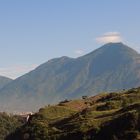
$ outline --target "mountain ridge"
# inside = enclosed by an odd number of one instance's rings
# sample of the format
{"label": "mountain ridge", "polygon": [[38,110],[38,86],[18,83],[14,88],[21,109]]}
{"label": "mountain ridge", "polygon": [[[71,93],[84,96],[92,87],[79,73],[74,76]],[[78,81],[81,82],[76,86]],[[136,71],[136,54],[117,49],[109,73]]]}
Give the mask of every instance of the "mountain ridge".
{"label": "mountain ridge", "polygon": [[[65,56],[58,58],[52,59],[41,65],[34,70],[18,78],[12,82],[6,87],[0,90],[1,101],[0,106],[7,110],[11,108],[11,110],[16,109],[26,110],[27,108],[30,110],[37,108],[43,105],[57,102],[68,98],[69,99],[78,98],[84,95],[94,95],[101,92],[106,91],[113,91],[135,87],[140,86],[140,73],[139,75],[140,65],[139,61],[140,59],[140,54],[134,50],[127,46],[122,43],[108,43],[86,55],[76,58],[70,58]],[[5,106],[3,102],[8,101],[8,104]]]}
{"label": "mountain ridge", "polygon": [[12,79],[9,78],[4,76],[0,76],[0,89],[1,89],[5,86],[11,82],[12,82]]}

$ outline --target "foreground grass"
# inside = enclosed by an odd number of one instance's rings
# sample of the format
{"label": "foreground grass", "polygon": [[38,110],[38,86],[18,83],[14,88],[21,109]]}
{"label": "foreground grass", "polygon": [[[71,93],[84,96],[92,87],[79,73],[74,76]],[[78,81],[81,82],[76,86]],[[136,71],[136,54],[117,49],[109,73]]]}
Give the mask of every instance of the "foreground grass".
{"label": "foreground grass", "polygon": [[7,140],[47,140],[105,140],[136,140],[140,139],[140,88],[136,88],[127,91],[123,91],[119,93],[107,93],[92,97],[76,100],[62,102],[57,105],[52,106],[48,106],[40,109],[38,113],[34,114],[30,119],[28,123],[23,126],[7,137]]}

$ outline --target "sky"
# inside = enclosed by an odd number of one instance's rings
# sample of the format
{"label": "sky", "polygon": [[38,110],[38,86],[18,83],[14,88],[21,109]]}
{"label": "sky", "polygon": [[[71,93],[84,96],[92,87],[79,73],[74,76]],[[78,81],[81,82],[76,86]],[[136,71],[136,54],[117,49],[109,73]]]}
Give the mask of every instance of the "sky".
{"label": "sky", "polygon": [[6,76],[14,79],[24,74],[50,59],[63,56],[78,57],[94,50],[106,43],[111,42],[123,42],[128,45],[140,52],[140,0],[0,0],[0,75]]}

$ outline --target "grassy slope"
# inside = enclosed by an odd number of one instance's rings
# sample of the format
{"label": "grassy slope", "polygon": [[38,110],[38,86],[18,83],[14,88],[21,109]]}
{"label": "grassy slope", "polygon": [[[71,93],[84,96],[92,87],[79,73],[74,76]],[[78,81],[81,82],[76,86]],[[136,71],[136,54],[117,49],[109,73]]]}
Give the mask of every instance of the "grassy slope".
{"label": "grassy slope", "polygon": [[59,105],[50,106],[40,109],[38,113],[31,117],[29,122],[18,130],[17,130],[13,136],[10,136],[6,139],[23,140],[64,140],[86,140],[90,139],[99,140],[105,139],[106,140],[135,140],[140,138],[140,88],[135,88],[137,89],[133,89],[126,91],[122,91],[120,95],[120,93],[105,93],[97,96],[91,97],[84,99],[75,100],[57,104]]}

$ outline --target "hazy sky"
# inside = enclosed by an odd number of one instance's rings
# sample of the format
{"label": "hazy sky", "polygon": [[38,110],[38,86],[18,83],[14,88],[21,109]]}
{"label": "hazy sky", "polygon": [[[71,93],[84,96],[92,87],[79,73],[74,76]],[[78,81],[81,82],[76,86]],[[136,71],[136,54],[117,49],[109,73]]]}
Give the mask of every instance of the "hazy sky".
{"label": "hazy sky", "polygon": [[0,75],[5,75],[14,78],[32,69],[38,65],[45,62],[49,59],[56,57],[64,56],[77,57],[93,50],[105,43],[111,41],[113,42],[122,41],[126,43],[136,49],[140,52],[140,0],[0,0]]}

